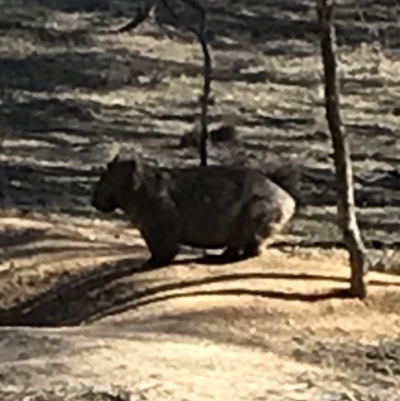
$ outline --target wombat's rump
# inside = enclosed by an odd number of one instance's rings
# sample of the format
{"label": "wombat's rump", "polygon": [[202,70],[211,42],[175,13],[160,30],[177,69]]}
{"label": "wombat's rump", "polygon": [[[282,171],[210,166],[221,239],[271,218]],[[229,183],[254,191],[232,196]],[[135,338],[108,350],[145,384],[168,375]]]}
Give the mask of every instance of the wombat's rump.
{"label": "wombat's rump", "polygon": [[180,245],[211,249],[225,248],[224,256],[229,260],[252,257],[259,254],[261,246],[276,233],[280,232],[293,215],[295,210],[295,200],[283,189],[271,181],[259,170],[247,167],[225,166],[192,167],[180,168],[156,168],[141,164],[136,158],[122,159],[116,157],[109,165],[95,187],[92,204],[99,211],[110,212],[117,208],[122,209],[133,224],[139,229],[151,253],[150,265],[165,265],[172,261],[178,252]]}

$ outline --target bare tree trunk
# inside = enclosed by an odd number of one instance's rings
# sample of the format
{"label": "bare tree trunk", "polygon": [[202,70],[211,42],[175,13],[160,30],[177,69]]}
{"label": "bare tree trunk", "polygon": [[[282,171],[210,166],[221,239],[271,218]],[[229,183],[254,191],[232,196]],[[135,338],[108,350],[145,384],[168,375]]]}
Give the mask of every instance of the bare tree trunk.
{"label": "bare tree trunk", "polygon": [[204,28],[199,39],[203,53],[204,60],[203,73],[204,80],[203,87],[203,94],[201,98],[201,126],[200,149],[200,162],[201,166],[207,166],[207,152],[208,130],[208,108],[209,98],[211,86],[211,73],[212,67],[210,54],[207,46],[207,42],[205,38]]}
{"label": "bare tree trunk", "polygon": [[320,26],[320,33],[321,49],[324,68],[325,88],[325,99],[326,117],[331,135],[334,153],[334,158],[338,195],[337,204],[339,224],[342,231],[345,245],[349,253],[351,270],[350,290],[352,295],[362,299],[367,296],[367,288],[364,276],[367,272],[367,262],[365,248],[359,230],[355,213],[353,178],[350,150],[345,131],[341,121],[338,82],[336,71],[335,44],[335,31],[333,19],[334,0],[318,0],[317,10]]}
{"label": "bare tree trunk", "polygon": [[[181,0],[185,3],[197,11],[200,16],[200,22],[198,30],[183,21],[181,21],[186,28],[195,35],[201,46],[203,57],[203,93],[201,97],[200,126],[201,131],[199,151],[200,157],[200,166],[206,166],[208,155],[207,150],[208,136],[208,106],[212,80],[211,76],[212,72],[212,63],[207,41],[206,32],[206,9],[196,0]],[[179,20],[178,16],[174,13],[173,8],[169,3],[170,0],[161,0],[161,3],[170,11],[171,15],[175,17],[176,20]]]}

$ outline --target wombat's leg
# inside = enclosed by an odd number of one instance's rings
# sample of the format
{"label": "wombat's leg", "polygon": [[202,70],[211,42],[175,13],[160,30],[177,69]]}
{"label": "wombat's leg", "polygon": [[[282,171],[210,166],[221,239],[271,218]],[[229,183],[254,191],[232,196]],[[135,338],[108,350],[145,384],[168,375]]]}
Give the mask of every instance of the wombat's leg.
{"label": "wombat's leg", "polygon": [[174,244],[170,243],[168,244],[154,241],[154,237],[152,240],[147,240],[146,242],[149,249],[151,255],[149,259],[145,264],[145,266],[152,267],[160,267],[165,266],[171,263],[179,251],[179,247],[177,243]]}
{"label": "wombat's leg", "polygon": [[147,223],[141,233],[145,241],[151,255],[150,259],[146,263],[145,265],[151,267],[159,267],[167,265],[173,260],[179,251],[179,245],[180,231],[179,226],[176,222],[169,218],[158,218],[154,215],[154,220]]}
{"label": "wombat's leg", "polygon": [[261,255],[261,249],[262,241],[261,241],[254,240],[249,242],[244,246],[242,255],[244,259],[249,258],[256,257]]}
{"label": "wombat's leg", "polygon": [[241,253],[239,248],[235,246],[228,246],[222,253],[219,257],[222,260],[228,262],[226,263],[231,262],[237,261],[241,259]]}
{"label": "wombat's leg", "polygon": [[283,228],[282,213],[280,207],[272,206],[268,200],[258,200],[250,205],[249,212],[247,216],[248,218],[247,226],[249,229],[249,235],[245,244],[244,243],[243,252],[245,257],[253,257],[261,255],[261,248],[273,242],[274,236]]}
{"label": "wombat's leg", "polygon": [[246,243],[244,242],[245,240],[243,238],[241,246],[231,246],[227,247],[225,251],[221,254],[221,258],[227,262],[233,262],[243,260],[249,258],[255,257],[261,254],[260,246],[261,248],[262,241],[250,240]]}
{"label": "wombat's leg", "polygon": [[239,257],[241,260],[254,257],[261,255],[261,248],[267,241],[271,241],[271,237],[274,235],[277,221],[280,217],[280,213],[278,209],[272,206],[268,200],[260,199],[258,198],[248,203],[243,209],[238,219],[234,236],[231,243],[228,247],[239,250]]}

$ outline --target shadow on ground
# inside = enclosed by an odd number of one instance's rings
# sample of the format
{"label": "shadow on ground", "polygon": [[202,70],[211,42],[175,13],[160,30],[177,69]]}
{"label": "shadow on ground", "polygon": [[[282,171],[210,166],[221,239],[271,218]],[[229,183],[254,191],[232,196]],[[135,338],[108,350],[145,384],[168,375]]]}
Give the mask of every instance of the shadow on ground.
{"label": "shadow on ground", "polygon": [[[213,44],[216,48],[221,47],[225,50],[235,50],[247,44],[258,45],[266,54],[277,55],[290,53],[298,57],[309,54],[312,46],[307,48],[306,43],[312,44],[315,40],[318,28],[316,18],[315,2],[311,0],[300,0],[295,2],[288,0],[271,0],[267,1],[253,0],[227,0],[222,2],[206,1],[200,3],[206,7],[208,21],[208,29],[211,37],[221,36],[233,39],[234,44],[229,44],[216,40]],[[346,0],[337,7],[336,16],[339,44],[353,46],[365,42],[380,41],[382,45],[395,49],[399,47],[399,30],[395,8],[397,4],[395,0],[387,0],[379,2]],[[99,1],[87,0],[77,0],[66,2],[59,0],[32,0],[32,4],[38,5],[50,11],[78,12],[91,14],[94,18],[102,14],[103,22],[117,18],[133,18],[140,7],[138,3],[125,0]],[[185,21],[194,24],[198,21],[198,15],[190,9],[183,11],[181,2],[176,1],[178,7],[176,11]],[[156,15],[157,22],[180,26],[167,12],[160,7]],[[297,45],[299,40],[304,42],[302,46]],[[277,41],[282,43],[277,47]]]}
{"label": "shadow on ground", "polygon": [[[163,279],[162,269],[143,268],[144,258],[129,256],[118,260],[104,263],[80,273],[64,275],[46,290],[4,308],[0,313],[0,324],[5,325],[52,326],[74,325],[91,322],[110,316],[156,303],[161,303],[172,299],[208,296],[227,296],[231,295],[281,299],[288,301],[316,302],[333,298],[346,298],[350,296],[346,289],[349,280],[343,278],[312,274],[255,272],[222,274],[182,281],[177,278]],[[321,293],[291,292],[268,290],[264,291],[246,287],[246,281],[255,280],[280,280],[278,279],[326,282],[329,289],[329,283],[343,284],[343,289],[327,290]],[[175,265],[182,265],[190,268],[190,264],[197,263],[197,270],[210,263],[208,258],[188,257],[177,261]],[[205,285],[220,284],[225,288],[208,290],[201,288]],[[384,286],[390,284],[383,281],[371,281],[369,285]],[[239,284],[234,288],[226,288],[226,285]],[[37,287],[40,288],[40,283],[36,282]]]}

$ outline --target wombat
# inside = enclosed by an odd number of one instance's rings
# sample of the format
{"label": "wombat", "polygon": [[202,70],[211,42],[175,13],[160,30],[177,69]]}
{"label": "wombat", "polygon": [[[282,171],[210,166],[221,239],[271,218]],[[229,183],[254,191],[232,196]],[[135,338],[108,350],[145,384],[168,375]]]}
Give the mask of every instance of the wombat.
{"label": "wombat", "polygon": [[107,214],[118,208],[125,212],[131,223],[139,230],[147,245],[151,255],[146,266],[164,266],[173,261],[181,245],[207,249],[225,249],[221,256],[227,262],[254,257],[260,254],[261,247],[269,241],[284,228],[295,212],[296,202],[288,192],[266,177],[262,171],[254,168],[237,166],[220,166],[169,168],[152,167],[141,162],[137,156],[122,157],[117,155],[107,166],[106,170],[95,185],[91,203],[94,208]]}

